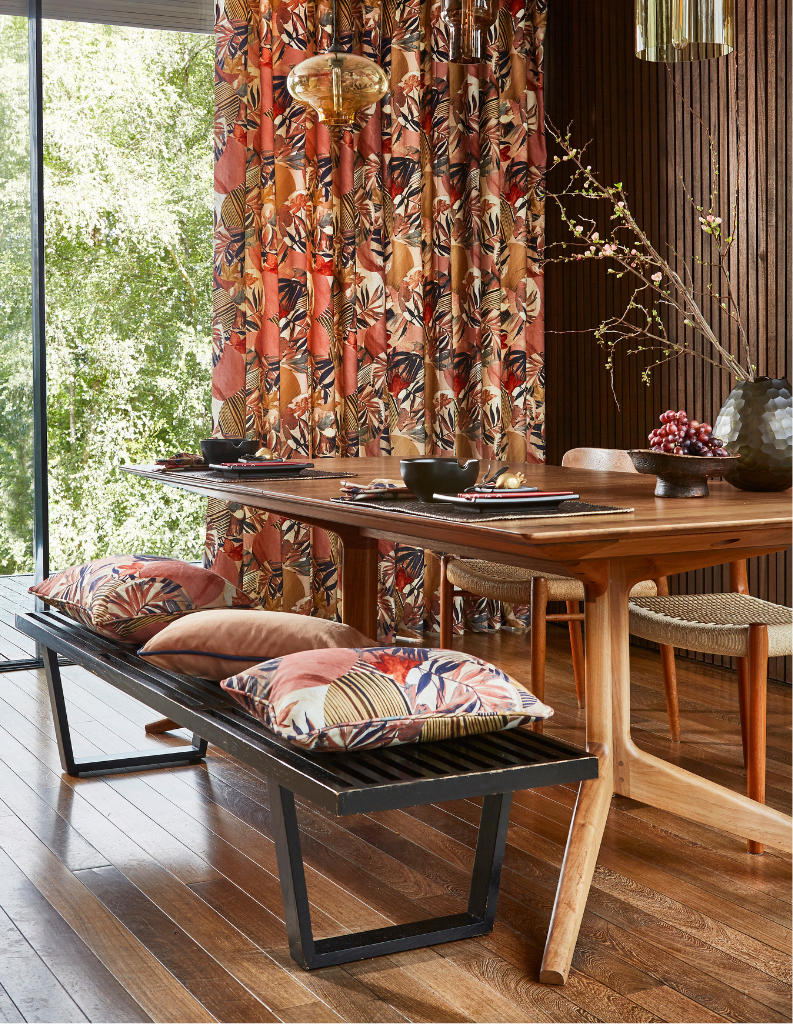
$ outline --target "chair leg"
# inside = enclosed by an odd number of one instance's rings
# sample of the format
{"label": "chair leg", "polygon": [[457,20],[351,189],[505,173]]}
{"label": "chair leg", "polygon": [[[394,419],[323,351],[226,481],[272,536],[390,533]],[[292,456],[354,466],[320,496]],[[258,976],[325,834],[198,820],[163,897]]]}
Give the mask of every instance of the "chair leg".
{"label": "chair leg", "polygon": [[[754,624],[749,627],[748,671],[749,681],[749,716],[748,731],[747,794],[750,798],[765,804],[766,740],[767,671],[768,653],[768,634],[766,625]],[[747,843],[748,852],[754,854],[762,854],[764,845],[750,839]]]}
{"label": "chair leg", "polygon": [[738,658],[737,663],[738,691],[744,768],[748,768],[748,738],[749,716],[749,661],[745,658]]}
{"label": "chair leg", "polygon": [[[660,650],[665,691],[666,704],[671,737],[673,742],[680,742],[680,721],[675,662],[674,657],[674,647],[666,645],[660,645]],[[659,596],[669,596],[669,590],[667,577],[663,576],[654,580]]]}
{"label": "chair leg", "polygon": [[665,691],[665,697],[671,736],[673,742],[680,742],[680,720],[675,663],[674,647],[666,645],[660,645],[660,651]]}
{"label": "chair leg", "polygon": [[[547,580],[541,577],[534,577],[531,581],[530,611],[531,617],[530,631],[531,649],[531,683],[532,691],[540,701],[544,701],[545,689],[546,631],[546,611],[548,599],[548,587]],[[542,733],[542,720],[533,723],[533,731]]]}
{"label": "chair leg", "polygon": [[441,555],[440,560],[440,648],[445,649],[451,649],[453,645],[453,615],[454,587],[447,577],[447,568],[449,560],[448,555]]}
{"label": "chair leg", "polygon": [[[581,622],[577,620],[570,620],[568,624],[571,646],[573,671],[575,683],[577,702],[579,709],[583,709],[586,705],[584,649]],[[580,603],[576,601],[566,601],[566,610],[568,615],[578,614],[580,610]]]}

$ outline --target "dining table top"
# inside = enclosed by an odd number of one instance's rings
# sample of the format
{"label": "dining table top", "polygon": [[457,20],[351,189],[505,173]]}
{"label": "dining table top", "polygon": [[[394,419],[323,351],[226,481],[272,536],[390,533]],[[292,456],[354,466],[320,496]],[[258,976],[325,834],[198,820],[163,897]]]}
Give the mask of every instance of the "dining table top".
{"label": "dining table top", "polygon": [[[430,518],[387,509],[387,499],[374,507],[350,501],[333,501],[341,494],[339,478],[244,479],[224,478],[214,471],[163,471],[152,465],[122,466],[126,472],[212,497],[260,508],[313,525],[354,529],[363,535],[516,564],[566,564],[589,560],[690,552],[696,549],[713,555],[705,559],[709,565],[788,546],[793,517],[789,492],[744,492],[721,480],[710,481],[710,495],[704,498],[655,498],[655,477],[635,473],[584,470],[547,464],[510,464],[525,475],[527,484],[551,491],[569,490],[579,494],[582,502],[631,509],[625,512],[564,517],[541,516],[482,522]],[[360,484],[376,478],[400,479],[399,457],[367,457],[363,459],[316,459],[314,468],[335,473],[356,473]]]}

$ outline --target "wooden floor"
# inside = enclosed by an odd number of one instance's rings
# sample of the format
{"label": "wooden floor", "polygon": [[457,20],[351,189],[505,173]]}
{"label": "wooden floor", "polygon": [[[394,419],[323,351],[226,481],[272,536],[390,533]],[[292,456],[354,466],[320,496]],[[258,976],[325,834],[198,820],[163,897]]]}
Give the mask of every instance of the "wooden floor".
{"label": "wooden floor", "polygon": [[[288,957],[265,788],[260,777],[211,747],[207,765],[73,780],[61,775],[42,672],[0,672],[0,1020],[13,1021],[628,1021],[790,1021],[790,859],[774,852],[751,858],[736,839],[622,798],[615,799],[567,987],[541,987],[536,980],[575,793],[564,787],[515,794],[496,928],[491,936],[307,974]],[[476,802],[463,802],[337,820],[304,805],[299,810],[315,933],[324,935],[463,910],[478,818]],[[738,790],[744,786],[734,679],[727,671],[681,661],[678,666],[684,742],[674,751],[667,735],[658,656],[638,649],[633,655],[635,735],[641,747]],[[64,672],[77,755],[180,743],[184,738],[146,738],[141,727],[153,713],[78,668]],[[581,742],[583,716],[575,706],[565,631],[549,629],[548,698],[557,711],[548,732]],[[769,695],[769,803],[788,809],[790,801],[790,689],[773,683]],[[525,635],[466,636],[465,649],[496,661],[525,681],[529,662]],[[0,630],[9,652],[14,645],[0,594]]]}

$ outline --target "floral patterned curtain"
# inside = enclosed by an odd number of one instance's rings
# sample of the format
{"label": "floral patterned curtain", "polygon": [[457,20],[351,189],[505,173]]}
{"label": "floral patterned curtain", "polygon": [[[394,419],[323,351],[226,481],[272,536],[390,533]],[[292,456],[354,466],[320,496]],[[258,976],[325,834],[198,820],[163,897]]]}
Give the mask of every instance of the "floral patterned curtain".
{"label": "floral patterned curtain", "polygon": [[[546,0],[503,0],[491,35],[487,65],[449,65],[438,0],[338,1],[341,36],[346,45],[378,61],[389,76],[391,91],[332,142],[328,129],[288,95],[286,77],[293,66],[330,43],[330,4],[289,0],[218,0],[216,24],[215,210],[213,415],[216,434],[255,436],[282,455],[341,456],[445,454],[540,462],[544,450],[542,272],[545,149],[542,97],[542,59]],[[212,501],[209,509],[205,564],[260,596],[264,605],[329,616],[336,615],[336,573],[332,537],[247,507]],[[423,551],[392,544],[381,545],[380,633],[390,636],[398,623],[419,631],[433,616],[433,566]],[[497,626],[501,610],[480,601],[468,610],[475,627]],[[340,326],[344,351],[333,360],[333,324]],[[335,226],[343,232],[340,259],[333,262]]]}

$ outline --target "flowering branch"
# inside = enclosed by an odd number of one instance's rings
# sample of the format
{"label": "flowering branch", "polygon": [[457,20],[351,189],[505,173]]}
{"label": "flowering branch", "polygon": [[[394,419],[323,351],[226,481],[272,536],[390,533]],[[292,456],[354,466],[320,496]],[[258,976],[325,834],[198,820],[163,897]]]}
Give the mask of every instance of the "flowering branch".
{"label": "flowering branch", "polygon": [[[673,263],[661,255],[632,215],[622,183],[602,185],[585,160],[587,146],[578,149],[572,145],[570,128],[563,134],[546,118],[548,131],[564,154],[554,157],[554,163],[571,163],[572,175],[562,191],[547,193],[558,205],[562,219],[572,235],[572,241],[546,246],[546,261],[563,263],[591,259],[608,259],[614,263],[607,271],[620,279],[628,275],[635,284],[622,313],[605,319],[594,331],[597,342],[607,350],[606,365],[614,391],[614,367],[615,349],[627,342],[626,354],[649,353],[654,359],[643,371],[642,378],[649,385],[653,368],[683,356],[693,356],[733,375],[739,381],[753,378],[755,370],[729,271],[728,256],[736,236],[735,228],[723,231],[718,209],[718,168],[714,139],[693,109],[709,141],[713,175],[707,210],[697,204],[683,181],[684,194],[698,214],[701,231],[710,238],[713,259],[693,258],[700,266],[716,268],[725,286],[723,295],[708,283],[706,294],[694,291],[691,269],[670,245]],[[697,295],[716,299],[720,308],[738,325],[742,357],[733,356],[719,341],[704,314]],[[601,237],[595,219],[569,215],[564,202],[572,198],[607,202],[612,211],[610,219],[613,223],[606,237]],[[664,315],[672,309],[681,315],[686,326],[692,328],[693,338],[684,330],[681,340],[669,336]]]}

